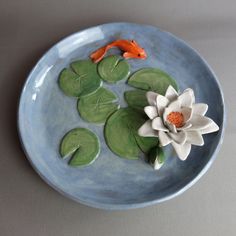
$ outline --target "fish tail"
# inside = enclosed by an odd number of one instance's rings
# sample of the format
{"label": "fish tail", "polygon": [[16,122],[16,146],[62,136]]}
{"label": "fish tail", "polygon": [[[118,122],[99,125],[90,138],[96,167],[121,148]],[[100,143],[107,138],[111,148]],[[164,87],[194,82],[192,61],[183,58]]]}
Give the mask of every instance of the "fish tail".
{"label": "fish tail", "polygon": [[96,63],[102,60],[102,59],[105,55],[108,49],[110,49],[106,46],[103,46],[105,47],[102,47],[97,50],[90,55],[90,57],[94,63]]}

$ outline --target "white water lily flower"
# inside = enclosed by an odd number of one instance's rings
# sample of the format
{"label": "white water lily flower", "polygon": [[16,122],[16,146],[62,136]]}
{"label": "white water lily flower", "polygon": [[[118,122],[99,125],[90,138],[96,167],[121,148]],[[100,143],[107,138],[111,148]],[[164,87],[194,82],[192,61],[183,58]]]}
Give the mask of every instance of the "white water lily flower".
{"label": "white water lily flower", "polygon": [[203,146],[204,142],[202,135],[220,130],[218,126],[211,118],[204,116],[208,109],[208,105],[203,103],[195,103],[195,98],[193,90],[189,88],[184,90],[182,94],[178,94],[172,86],[168,86],[165,96],[149,91],[146,95],[149,105],[144,108],[145,112],[150,119],[143,124],[139,129],[138,132],[140,136],[149,137],[159,137],[160,146],[165,146],[171,143],[176,153],[181,160],[185,160],[188,156],[191,150],[191,145]]}

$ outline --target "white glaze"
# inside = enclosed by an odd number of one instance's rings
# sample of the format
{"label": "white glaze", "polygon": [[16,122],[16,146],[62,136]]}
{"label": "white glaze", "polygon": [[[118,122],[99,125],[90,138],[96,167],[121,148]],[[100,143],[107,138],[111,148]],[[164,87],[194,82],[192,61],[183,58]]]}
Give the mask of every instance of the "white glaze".
{"label": "white glaze", "polygon": [[[178,94],[176,90],[171,86],[169,86],[166,92],[165,96],[149,91],[146,95],[149,105],[144,108],[145,112],[150,119],[142,125],[138,131],[140,136],[150,137],[159,136],[160,146],[165,146],[171,143],[176,153],[181,160],[186,160],[191,150],[191,145],[195,145],[200,146],[204,145],[204,141],[201,134],[205,134],[215,132],[219,130],[218,125],[211,119],[205,116],[204,116],[208,109],[208,105],[203,103],[195,103],[195,99],[194,92],[191,88],[184,90],[182,94]],[[167,120],[167,116],[172,112],[181,112],[184,118],[184,122],[183,126],[178,128]],[[157,164],[155,168],[158,169],[162,166]]]}

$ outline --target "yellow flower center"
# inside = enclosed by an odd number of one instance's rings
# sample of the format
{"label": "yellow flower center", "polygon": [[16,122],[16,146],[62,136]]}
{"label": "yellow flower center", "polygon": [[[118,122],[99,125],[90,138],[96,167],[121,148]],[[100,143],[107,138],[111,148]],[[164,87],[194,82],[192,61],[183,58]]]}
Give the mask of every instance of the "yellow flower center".
{"label": "yellow flower center", "polygon": [[184,117],[182,113],[180,112],[170,112],[172,113],[168,114],[167,119],[169,122],[176,126],[176,128],[179,128],[183,126],[184,122]]}

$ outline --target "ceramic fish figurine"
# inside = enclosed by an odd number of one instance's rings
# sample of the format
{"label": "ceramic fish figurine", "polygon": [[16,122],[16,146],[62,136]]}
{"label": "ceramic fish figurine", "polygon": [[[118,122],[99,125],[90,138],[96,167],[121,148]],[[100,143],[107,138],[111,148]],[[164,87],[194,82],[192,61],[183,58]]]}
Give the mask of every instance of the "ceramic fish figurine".
{"label": "ceramic fish figurine", "polygon": [[117,40],[105,46],[100,48],[91,54],[90,57],[93,61],[94,62],[96,63],[102,60],[105,55],[107,51],[113,47],[117,47],[123,51],[124,51],[123,56],[123,57],[127,59],[129,58],[144,59],[148,56],[147,55],[144,49],[140,47],[136,41],[135,40],[131,40],[119,39],[121,40]]}

